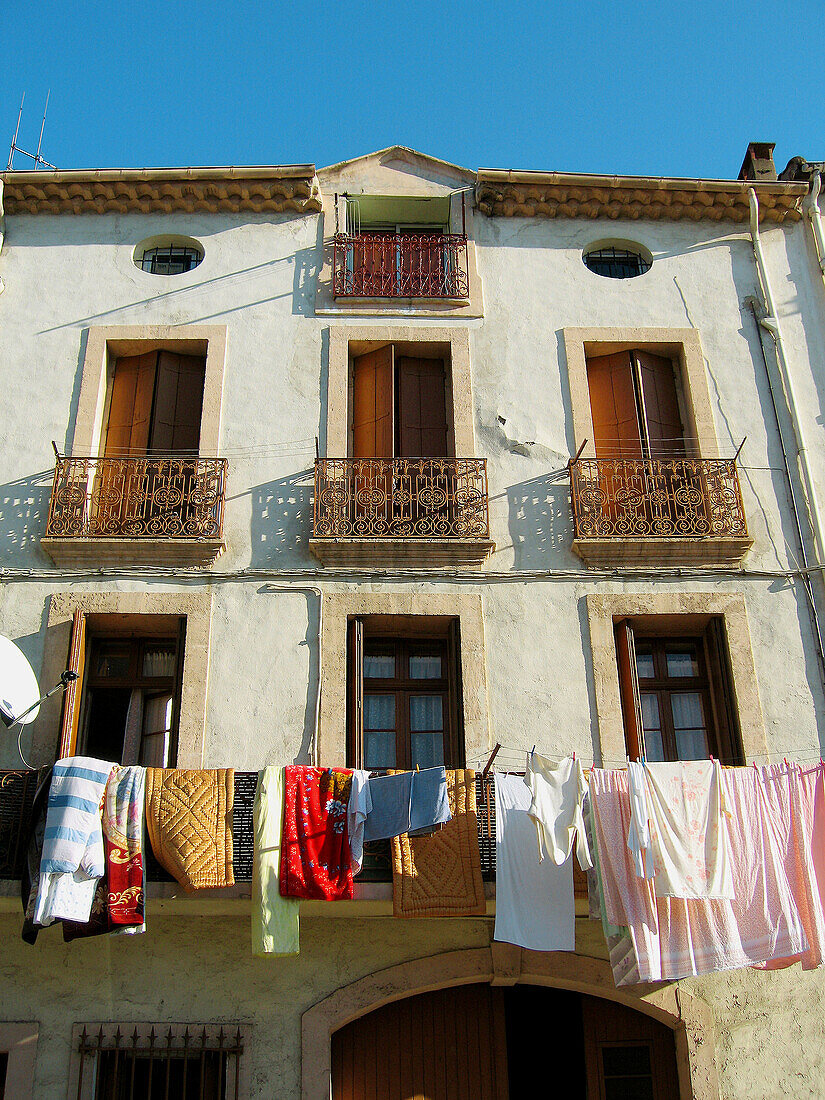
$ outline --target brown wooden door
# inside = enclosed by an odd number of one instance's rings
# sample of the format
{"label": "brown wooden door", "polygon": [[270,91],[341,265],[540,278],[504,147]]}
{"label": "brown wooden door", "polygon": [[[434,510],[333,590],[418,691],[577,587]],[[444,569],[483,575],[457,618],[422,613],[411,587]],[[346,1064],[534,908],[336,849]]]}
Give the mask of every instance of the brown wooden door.
{"label": "brown wooden door", "polygon": [[670,359],[644,351],[633,352],[636,361],[643,405],[643,420],[647,446],[651,457],[679,456],[685,453],[684,434],[679,408],[674,368]]}
{"label": "brown wooden door", "polygon": [[622,1100],[627,1097],[643,1097],[649,1100],[674,1100],[679,1094],[674,1037],[671,1030],[649,1016],[608,1000],[581,996],[588,1099],[593,1100]]}
{"label": "brown wooden door", "polygon": [[145,455],[149,444],[157,364],[157,352],[150,352],[142,355],[118,358],[114,367],[104,450],[104,456],[113,458],[130,457]]}
{"label": "brown wooden door", "polygon": [[358,357],[354,360],[353,375],[353,431],[352,454],[354,458],[392,458],[394,453],[394,350],[392,345],[387,345],[377,350]]}
{"label": "brown wooden door", "polygon": [[204,361],[201,357],[181,355],[162,350],[158,355],[153,412],[148,445],[150,452],[158,454],[190,454],[197,455],[199,447],[204,384]]}
{"label": "brown wooden door", "polygon": [[503,990],[484,984],[475,984],[420,995],[391,1003],[351,1023],[332,1036],[332,1100],[507,1100],[509,1095]]}
{"label": "brown wooden door", "polygon": [[596,455],[601,460],[638,459],[642,457],[642,439],[635,387],[633,362],[630,351],[587,359],[587,372]]}
{"label": "brown wooden door", "polygon": [[443,296],[445,284],[445,252],[440,243],[443,233],[439,230],[410,227],[399,229],[399,286],[401,294],[406,297],[429,296]]}
{"label": "brown wooden door", "polygon": [[446,379],[445,366],[442,360],[402,357],[397,359],[398,389],[398,456],[403,457],[418,457],[441,458],[448,457],[448,428],[446,410]]}

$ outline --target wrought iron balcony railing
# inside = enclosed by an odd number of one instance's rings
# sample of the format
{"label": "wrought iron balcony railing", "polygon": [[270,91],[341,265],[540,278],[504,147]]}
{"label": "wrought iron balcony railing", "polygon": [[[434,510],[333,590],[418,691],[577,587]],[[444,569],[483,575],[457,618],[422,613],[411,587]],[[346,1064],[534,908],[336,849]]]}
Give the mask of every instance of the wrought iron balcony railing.
{"label": "wrought iron balcony railing", "polygon": [[58,456],[55,471],[46,532],[48,538],[94,538],[215,540],[222,537],[227,461],[221,458],[162,456],[119,458],[79,458]]}
{"label": "wrought iron balcony railing", "polygon": [[748,535],[737,469],[735,460],[674,458],[670,459],[628,460],[580,459],[570,464],[575,539],[584,540],[665,538],[678,539],[747,539]]}
{"label": "wrought iron balcony railing", "polygon": [[314,538],[433,539],[489,539],[489,525],[486,459],[413,458],[407,459],[318,459],[315,466]]}
{"label": "wrought iron balcony railing", "polygon": [[467,237],[461,234],[441,234],[435,233],[405,234],[365,232],[353,235],[337,233],[333,242],[333,297],[430,298],[464,299],[469,297],[469,282],[467,261]]}

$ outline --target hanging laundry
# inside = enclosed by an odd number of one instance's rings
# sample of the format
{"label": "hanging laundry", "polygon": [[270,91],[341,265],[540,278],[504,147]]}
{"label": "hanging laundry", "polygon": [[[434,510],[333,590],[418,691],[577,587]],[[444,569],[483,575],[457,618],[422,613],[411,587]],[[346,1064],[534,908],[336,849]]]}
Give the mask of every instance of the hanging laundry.
{"label": "hanging laundry", "polygon": [[23,908],[24,918],[21,930],[21,938],[30,945],[35,945],[40,928],[33,921],[39,882],[39,871],[44,839],[49,789],[53,767],[49,765],[40,769],[31,810],[28,834],[25,846],[26,855],[21,876],[21,903]]}
{"label": "hanging laundry", "polygon": [[404,771],[371,778],[368,785],[371,808],[365,821],[363,839],[368,842],[394,837],[408,832],[410,825],[410,811],[412,792],[412,772]]}
{"label": "hanging laundry", "polygon": [[135,934],[145,932],[145,870],[143,844],[145,770],[138,766],[115,766],[106,785],[102,819],[105,859],[105,871],[97,886],[88,922],[63,921],[63,937],[65,942],[106,934]]}
{"label": "hanging laundry", "polygon": [[279,878],[284,808],[284,768],[271,766],[265,768],[258,777],[253,810],[254,844],[251,917],[252,927],[252,952],[254,956],[276,955],[281,956],[299,954],[299,919],[300,903],[297,899],[281,896]]}
{"label": "hanging laundry", "polygon": [[529,757],[524,782],[530,790],[531,798],[529,813],[534,822],[538,842],[539,860],[543,861],[546,855],[559,866],[569,858],[574,838],[577,842],[577,858],[583,870],[592,866],[582,819],[582,804],[587,787],[580,761],[568,757],[557,764],[534,752]]}
{"label": "hanging laundry", "polygon": [[98,881],[104,873],[105,863],[100,805],[113,764],[88,757],[69,757],[55,762],[49,792],[46,823],[33,922],[45,927],[58,918],[88,922]]}
{"label": "hanging laundry", "polygon": [[289,765],[285,769],[284,813],[279,885],[282,896],[328,900],[351,899],[353,895],[353,877],[347,826],[347,815],[352,779],[349,770]]}
{"label": "hanging laundry", "polygon": [[361,868],[363,859],[363,849],[365,821],[372,809],[372,804],[369,784],[370,772],[363,770],[353,770],[351,791],[348,804],[347,819],[348,833],[353,874],[357,875]]}
{"label": "hanging laundry", "polygon": [[468,770],[446,771],[448,801],[452,819],[439,831],[428,836],[416,837],[405,834],[392,838],[393,872],[393,913],[399,917],[466,915],[484,915],[486,908],[479,852],[475,788],[475,772]]}
{"label": "hanging laundry", "polygon": [[613,925],[627,926],[638,965],[638,981],[660,981],[743,967],[775,958],[800,953],[806,945],[804,929],[788,883],[781,849],[791,841],[773,836],[773,825],[763,812],[757,787],[762,781],[753,769],[737,768],[724,772],[725,798],[730,811],[729,832],[734,898],[656,898],[651,881],[637,877],[632,854],[626,844],[630,820],[630,803],[626,773],[591,770],[590,781],[594,830],[607,918]]}
{"label": "hanging laundry", "polygon": [[158,862],[187,890],[227,887],[234,884],[232,827],[234,795],[234,769],[198,770],[146,768],[146,823],[153,851]]}
{"label": "hanging laundry", "polygon": [[589,795],[583,803],[583,819],[593,866],[587,870],[589,913],[590,919],[600,920],[608,951],[608,956],[616,986],[639,983],[638,965],[632,940],[627,928],[611,924],[607,918],[601,876],[598,848],[594,833],[591,801]]}
{"label": "hanging laundry", "polygon": [[627,842],[633,853],[637,873],[653,880],[656,897],[699,898],[731,898],[733,891],[727,818],[720,763],[714,759],[645,764],[631,764],[628,773],[631,816]]}
{"label": "hanging laundry", "polygon": [[442,766],[412,772],[412,780],[409,831],[411,835],[422,834],[449,821],[452,817],[447,790],[446,769]]}
{"label": "hanging laundry", "polygon": [[536,826],[530,814],[531,794],[522,776],[495,773],[496,868],[496,909],[494,939],[538,951],[573,951],[575,947],[575,916],[572,859],[571,855],[560,865],[553,860],[537,861],[535,851]]}

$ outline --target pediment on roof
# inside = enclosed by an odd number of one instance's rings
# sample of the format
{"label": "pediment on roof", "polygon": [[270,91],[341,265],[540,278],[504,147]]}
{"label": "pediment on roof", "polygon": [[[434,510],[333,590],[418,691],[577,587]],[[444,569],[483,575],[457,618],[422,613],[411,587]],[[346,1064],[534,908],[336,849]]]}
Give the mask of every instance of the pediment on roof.
{"label": "pediment on roof", "polygon": [[475,172],[401,146],[393,146],[385,149],[323,168],[318,170],[318,177],[324,193],[337,192],[410,195],[441,194],[474,184]]}

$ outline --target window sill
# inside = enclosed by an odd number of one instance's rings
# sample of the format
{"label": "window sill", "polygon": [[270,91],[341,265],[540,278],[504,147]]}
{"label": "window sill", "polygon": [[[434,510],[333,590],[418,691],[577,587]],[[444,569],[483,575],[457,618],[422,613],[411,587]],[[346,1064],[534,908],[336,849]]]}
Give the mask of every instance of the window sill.
{"label": "window sill", "polygon": [[462,565],[482,565],[495,549],[495,543],[488,539],[475,539],[397,538],[391,539],[369,538],[314,538],[309,541],[310,550],[323,564],[336,565],[361,565],[404,566],[413,565],[436,566],[445,564]]}
{"label": "window sill", "polygon": [[628,538],[603,538],[573,539],[572,550],[588,564],[601,565],[625,564],[644,565],[652,562],[674,564],[701,564],[723,567],[736,566],[740,564],[753,544],[753,539],[737,537],[659,538],[654,537]]}
{"label": "window sill", "polygon": [[224,539],[161,538],[155,539],[146,538],[132,539],[127,537],[111,538],[85,538],[81,536],[68,537],[42,537],[41,546],[57,565],[66,567],[96,565],[130,564],[140,566],[161,566],[200,567],[211,565],[225,549]]}

